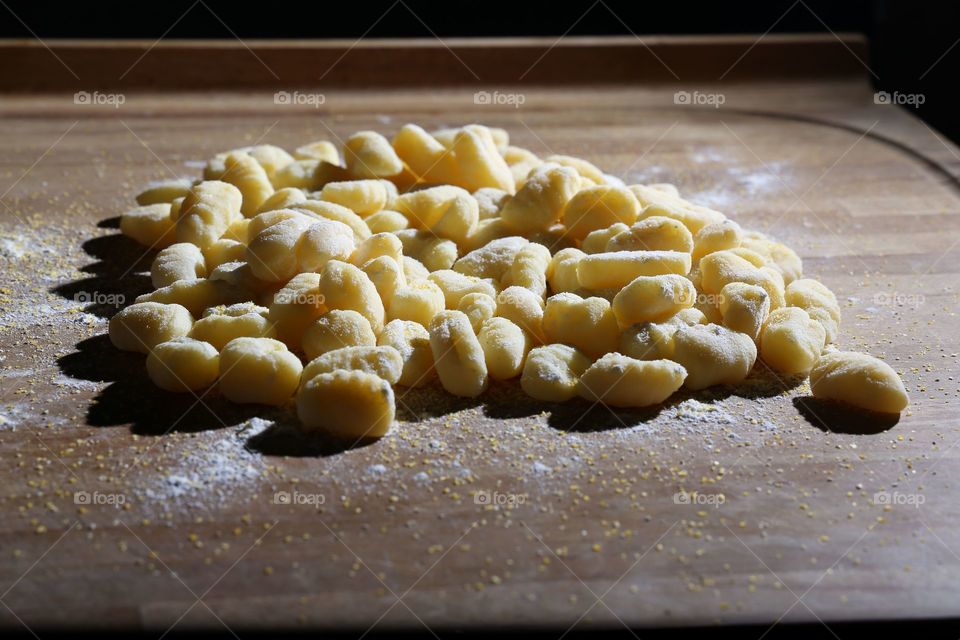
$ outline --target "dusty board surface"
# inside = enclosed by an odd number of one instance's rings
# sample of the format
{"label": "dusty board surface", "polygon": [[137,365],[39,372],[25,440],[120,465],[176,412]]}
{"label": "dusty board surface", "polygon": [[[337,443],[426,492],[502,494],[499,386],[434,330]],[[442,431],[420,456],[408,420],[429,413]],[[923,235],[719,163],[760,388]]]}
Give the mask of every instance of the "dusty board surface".
{"label": "dusty board surface", "polygon": [[[158,94],[132,92],[119,109],[77,106],[69,93],[11,96],[0,102],[2,149],[0,388],[0,578],[3,626],[83,625],[320,627],[530,625],[656,625],[957,615],[960,598],[960,509],[956,497],[958,418],[957,236],[960,226],[956,149],[897,108],[875,104],[866,81],[840,80],[716,87],[727,99],[720,109],[674,104],[674,88],[613,87],[526,89],[522,108],[475,105],[472,89],[332,91],[320,109],[275,105],[272,91]],[[801,252],[808,273],[833,287],[843,304],[842,346],[882,356],[902,374],[914,403],[895,425],[840,412],[809,401],[807,386],[758,375],[751,385],[682,397],[657,411],[612,413],[580,402],[558,408],[529,402],[507,384],[475,402],[459,401],[432,390],[398,394],[401,421],[389,438],[348,452],[304,442],[293,436],[291,412],[230,406],[213,392],[200,399],[160,393],[146,380],[142,356],[116,353],[103,334],[117,294],[130,298],[146,289],[150,256],[121,237],[111,223],[147,180],[199,173],[198,162],[223,149],[260,140],[285,146],[370,128],[389,133],[408,120],[429,127],[478,121],[507,128],[517,143],[537,151],[578,154],[630,182],[674,181],[689,198],[716,207],[745,225],[772,233]],[[690,505],[674,499],[680,490],[701,492],[708,504]],[[75,503],[79,491],[99,500],[124,500],[124,505]],[[298,496],[299,504],[278,504],[277,492]]]}

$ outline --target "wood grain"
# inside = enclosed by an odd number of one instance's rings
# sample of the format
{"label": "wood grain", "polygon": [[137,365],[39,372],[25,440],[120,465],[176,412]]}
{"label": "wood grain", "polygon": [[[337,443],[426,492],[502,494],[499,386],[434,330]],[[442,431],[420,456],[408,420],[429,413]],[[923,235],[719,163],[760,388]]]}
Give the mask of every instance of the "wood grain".
{"label": "wood grain", "polygon": [[[940,617],[960,614],[960,508],[958,504],[957,305],[960,157],[955,147],[898,108],[875,104],[865,74],[854,78],[688,84],[525,87],[522,107],[474,105],[474,86],[322,88],[327,99],[319,109],[274,104],[272,90],[127,92],[121,107],[75,105],[70,90],[6,97],[0,104],[0,261],[4,276],[0,330],[0,585],[2,626],[170,627],[415,628],[650,626],[727,623]],[[841,346],[882,356],[904,376],[913,404],[895,423],[813,402],[805,385],[758,371],[749,385],[681,397],[657,410],[615,413],[579,402],[559,407],[530,403],[511,385],[498,385],[476,403],[450,398],[433,388],[403,395],[396,432],[376,444],[345,451],[296,437],[290,411],[231,406],[213,392],[200,399],[161,393],[149,385],[140,356],[115,352],[103,334],[117,294],[129,298],[146,289],[150,256],[119,235],[114,222],[146,180],[199,173],[197,162],[222,149],[263,140],[288,147],[369,127],[389,133],[408,120],[429,128],[476,121],[507,128],[516,143],[538,152],[580,155],[630,182],[674,181],[690,198],[714,205],[747,227],[771,232],[801,252],[807,272],[835,289],[844,307]],[[676,87],[725,95],[721,108],[675,104]],[[126,503],[77,505],[79,491]],[[707,504],[683,504],[679,491],[699,491]],[[295,493],[307,504],[277,504],[277,492]],[[15,82],[5,54],[2,83]],[[885,507],[881,491],[899,503]]]}

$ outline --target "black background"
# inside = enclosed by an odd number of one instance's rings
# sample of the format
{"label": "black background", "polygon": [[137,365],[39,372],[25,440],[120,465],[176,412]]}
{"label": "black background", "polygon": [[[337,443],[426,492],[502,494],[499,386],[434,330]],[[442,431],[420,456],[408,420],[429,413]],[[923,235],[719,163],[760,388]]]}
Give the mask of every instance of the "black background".
{"label": "black background", "polygon": [[953,0],[773,0],[765,2],[735,2],[587,0],[573,1],[472,0],[436,2],[421,0],[329,0],[265,2],[198,0],[141,3],[129,1],[67,2],[0,0],[0,37],[81,38],[287,38],[438,37],[685,34],[736,33],[860,32],[869,37],[871,54],[868,62],[878,89],[923,94],[926,102],[917,109],[919,116],[956,141],[960,141],[960,118],[955,118],[954,87],[960,66],[960,3]]}

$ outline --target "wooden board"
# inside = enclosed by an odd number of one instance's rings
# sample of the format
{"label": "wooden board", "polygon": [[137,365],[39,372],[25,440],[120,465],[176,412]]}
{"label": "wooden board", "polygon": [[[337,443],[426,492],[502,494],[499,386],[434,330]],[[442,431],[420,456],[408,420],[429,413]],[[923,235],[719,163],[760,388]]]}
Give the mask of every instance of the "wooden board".
{"label": "wooden board", "polygon": [[[958,149],[897,107],[875,104],[865,69],[839,60],[862,42],[832,43],[800,39],[807,50],[831,49],[830,77],[646,84],[639,78],[587,84],[588,71],[572,70],[569,83],[377,88],[324,87],[321,106],[275,104],[273,87],[202,90],[124,89],[120,107],[74,104],[73,92],[95,88],[59,79],[43,93],[13,92],[0,100],[0,266],[0,482],[0,624],[10,628],[64,626],[202,627],[471,628],[495,626],[643,626],[943,617],[960,614],[960,516],[954,476],[958,471],[957,290],[960,206]],[[199,163],[217,151],[260,141],[291,147],[368,128],[390,133],[408,120],[430,128],[478,121],[508,129],[515,143],[538,152],[581,155],[630,183],[670,181],[691,199],[716,207],[746,226],[773,234],[800,251],[807,272],[836,290],[844,310],[841,346],[881,356],[901,372],[913,401],[896,423],[816,404],[803,381],[778,380],[761,371],[746,386],[684,396],[655,411],[615,412],[578,401],[558,408],[529,402],[510,384],[496,385],[478,402],[453,399],[433,389],[398,393],[401,421],[389,438],[349,451],[296,437],[292,412],[230,405],[213,392],[197,398],[160,393],[147,381],[141,356],[115,352],[104,335],[106,318],[147,288],[150,256],[118,234],[116,219],[147,180],[199,173]],[[522,94],[522,106],[475,104],[477,89]],[[774,57],[782,42],[769,36],[754,49],[742,38],[733,53]],[[724,96],[721,107],[676,103],[677,90]],[[448,51],[437,44],[424,56],[424,73]],[[10,88],[18,71],[7,66],[2,81]],[[562,42],[562,55],[589,43]],[[70,53],[50,44],[68,66]],[[167,55],[163,42],[146,56]],[[250,53],[236,44],[232,61]],[[37,77],[24,61],[23,79]],[[691,505],[681,492],[700,492]]]}

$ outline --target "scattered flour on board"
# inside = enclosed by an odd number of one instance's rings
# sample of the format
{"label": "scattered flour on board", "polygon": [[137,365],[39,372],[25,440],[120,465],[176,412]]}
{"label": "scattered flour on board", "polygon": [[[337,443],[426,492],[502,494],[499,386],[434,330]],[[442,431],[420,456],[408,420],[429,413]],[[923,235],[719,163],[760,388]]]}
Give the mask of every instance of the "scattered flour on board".
{"label": "scattered flour on board", "polygon": [[787,164],[779,162],[772,162],[764,165],[758,170],[750,168],[731,166],[723,169],[728,179],[718,180],[716,187],[680,194],[685,198],[696,203],[723,211],[743,202],[745,198],[757,198],[773,193],[789,189],[789,179],[785,174]]}
{"label": "scattered flour on board", "polygon": [[169,501],[179,502],[188,501],[198,506],[211,504],[225,504],[228,498],[238,493],[250,492],[266,474],[262,455],[249,451],[245,446],[248,438],[273,426],[273,421],[254,417],[215,439],[199,443],[188,454],[179,459],[165,476],[149,475],[152,485],[140,490],[141,496],[146,502],[155,502],[164,509],[168,509],[165,503]]}
{"label": "scattered flour on board", "polygon": [[21,240],[17,238],[8,236],[2,236],[0,239],[0,256],[14,259],[21,258],[27,253],[27,249]]}

